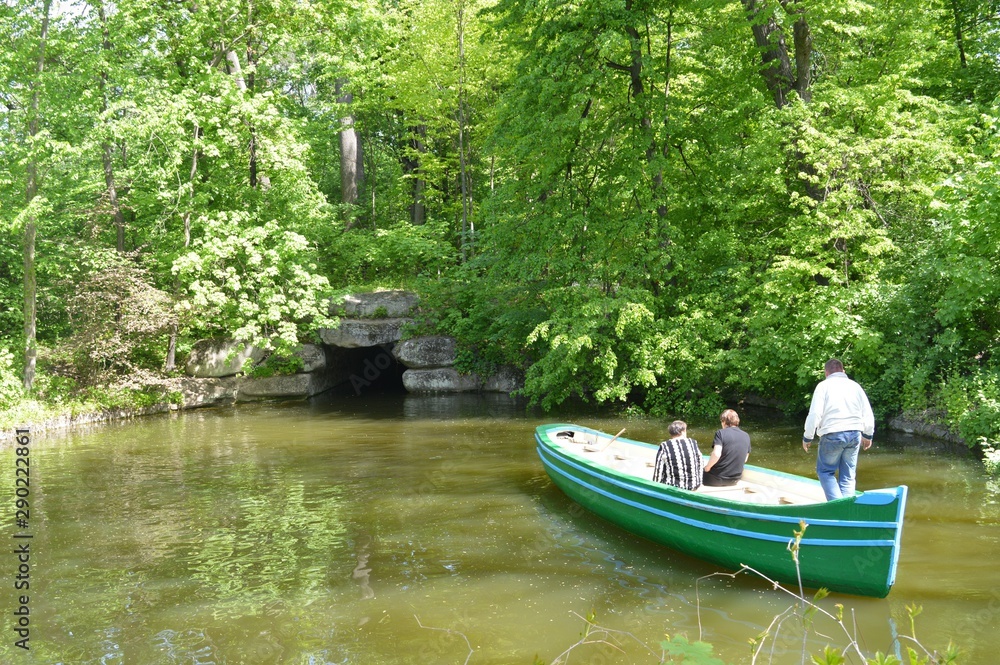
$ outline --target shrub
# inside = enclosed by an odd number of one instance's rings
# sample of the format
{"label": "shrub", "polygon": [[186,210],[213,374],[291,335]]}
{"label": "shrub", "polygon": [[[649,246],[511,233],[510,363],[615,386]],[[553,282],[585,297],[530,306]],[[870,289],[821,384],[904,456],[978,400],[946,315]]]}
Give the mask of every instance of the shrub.
{"label": "shrub", "polygon": [[157,365],[161,360],[158,344],[176,321],[170,296],[154,286],[148,272],[129,259],[109,250],[92,255],[88,268],[75,284],[72,297],[66,306],[74,332],[54,354],[54,361],[67,363],[70,374],[83,386],[100,385],[114,379],[134,374],[142,368]]}
{"label": "shrub", "polygon": [[597,402],[625,402],[633,390],[651,388],[657,385],[657,377],[665,375],[663,335],[651,310],[644,300],[649,300],[643,292],[621,292],[607,296],[601,289],[580,285],[549,290],[543,297],[550,310],[549,318],[536,326],[526,340],[538,350],[540,358],[527,372],[524,392],[535,402],[540,402],[544,408],[550,408],[575,395],[585,398],[593,397]]}
{"label": "shrub", "polygon": [[14,404],[22,395],[22,383],[16,371],[14,364],[14,355],[5,347],[0,347],[0,409],[8,408]]}
{"label": "shrub", "polygon": [[994,441],[1000,438],[1000,374],[995,372],[981,371],[971,376],[952,375],[941,387],[939,393],[947,414],[948,423],[966,442],[971,447],[983,441]]}

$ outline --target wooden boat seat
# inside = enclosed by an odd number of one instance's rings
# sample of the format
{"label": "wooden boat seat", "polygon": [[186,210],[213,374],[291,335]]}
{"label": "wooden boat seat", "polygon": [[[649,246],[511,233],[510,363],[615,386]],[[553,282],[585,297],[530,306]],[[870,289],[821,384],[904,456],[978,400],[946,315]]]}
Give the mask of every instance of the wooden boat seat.
{"label": "wooden boat seat", "polygon": [[761,486],[741,480],[736,485],[721,487],[708,486],[702,485],[695,491],[702,494],[716,495],[741,501],[785,505],[816,503],[807,497],[791,492],[786,491],[776,492],[774,488]]}
{"label": "wooden boat seat", "polygon": [[733,485],[720,487],[701,485],[696,491],[700,493],[712,494],[733,493],[744,493],[748,491],[753,492],[754,490],[742,480]]}

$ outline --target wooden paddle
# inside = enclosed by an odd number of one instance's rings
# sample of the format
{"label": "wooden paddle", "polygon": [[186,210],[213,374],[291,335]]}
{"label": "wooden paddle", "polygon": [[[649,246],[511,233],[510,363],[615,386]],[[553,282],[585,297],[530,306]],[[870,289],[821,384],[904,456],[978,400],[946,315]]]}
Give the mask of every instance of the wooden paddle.
{"label": "wooden paddle", "polygon": [[622,428],[610,441],[604,448],[598,452],[603,452],[609,448],[617,439],[618,437],[626,431],[626,428]]}

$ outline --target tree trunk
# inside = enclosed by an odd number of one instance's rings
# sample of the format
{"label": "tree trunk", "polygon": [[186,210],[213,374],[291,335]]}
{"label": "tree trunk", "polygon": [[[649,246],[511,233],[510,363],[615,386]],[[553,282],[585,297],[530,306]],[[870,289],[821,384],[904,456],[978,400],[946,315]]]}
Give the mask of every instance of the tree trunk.
{"label": "tree trunk", "polygon": [[23,285],[24,305],[24,327],[25,351],[23,385],[26,392],[31,392],[36,372],[37,346],[37,290],[35,260],[35,247],[37,228],[37,221],[34,213],[29,210],[39,190],[37,157],[35,151],[34,140],[39,130],[39,113],[41,79],[44,69],[51,0],[44,0],[43,11],[34,81],[28,115],[28,144],[30,153],[27,164],[26,191],[26,200],[29,212],[25,219],[24,240],[24,281]]}
{"label": "tree trunk", "polygon": [[169,372],[173,372],[176,367],[176,348],[178,336],[178,327],[175,323],[171,328],[171,333],[168,342],[168,348],[164,365],[164,371]]}
{"label": "tree trunk", "polygon": [[765,0],[742,0],[751,25],[756,44],[761,53],[762,65],[760,72],[768,89],[772,93],[776,106],[780,109],[788,103],[788,94],[793,88],[793,74],[784,34],[771,15],[764,20],[759,18]]}
{"label": "tree trunk", "polygon": [[247,86],[242,71],[242,67],[237,54],[232,50],[230,49],[226,51],[226,60],[228,64],[229,72],[234,78],[235,83],[238,89],[243,92],[247,92]]}
{"label": "tree trunk", "polygon": [[458,62],[459,71],[458,84],[458,106],[457,110],[460,189],[462,210],[461,231],[461,255],[463,262],[467,259],[467,252],[474,244],[473,231],[470,226],[468,181],[465,146],[465,127],[464,90],[465,62],[464,39],[464,0],[459,0],[457,14]]}
{"label": "tree trunk", "polygon": [[[197,173],[198,161],[200,153],[197,143],[201,133],[200,125],[195,121],[193,136],[193,143],[189,181],[190,185],[188,207],[183,217],[184,243],[185,248],[189,247],[191,239],[191,226],[190,222],[194,207],[194,198],[195,180]],[[164,370],[169,373],[176,369],[176,349],[178,333],[178,326],[175,322],[171,329],[164,365]],[[180,289],[180,285],[175,285],[175,297]]]}
{"label": "tree trunk", "polygon": [[800,8],[793,12],[799,15],[793,25],[793,39],[796,71],[795,84],[795,90],[800,99],[807,104],[811,102],[811,66],[812,38],[810,29],[805,17],[804,11]]}
{"label": "tree trunk", "polygon": [[[255,88],[256,54],[254,48],[254,6],[252,1],[248,2],[247,17],[248,33],[246,47],[246,56],[249,73],[246,78],[246,88],[252,96]],[[251,188],[255,189],[259,186],[258,162],[256,152],[257,147],[255,126],[251,117],[248,122],[250,132],[249,151],[249,179]]]}
{"label": "tree trunk", "polygon": [[[794,70],[784,33],[772,16],[761,18],[766,0],[742,0],[758,47],[761,53],[762,65],[760,72],[779,110],[789,103],[789,96],[792,91],[806,104],[811,103],[811,64],[812,42],[811,33],[804,10],[796,0],[778,0],[790,16],[796,17],[793,26]],[[798,138],[792,138],[796,173],[800,172],[812,176],[817,171],[798,147]],[[805,194],[818,202],[822,197],[822,191],[813,182],[805,182]]]}
{"label": "tree trunk", "polygon": [[413,225],[423,225],[426,221],[426,213],[424,199],[425,181],[420,175],[420,161],[426,149],[423,140],[426,134],[426,128],[423,124],[409,128],[410,135],[409,144],[412,154],[404,156],[402,162],[403,171],[411,183],[411,203],[409,207],[410,220]]}
{"label": "tree trunk", "polygon": [[[354,127],[354,117],[350,112],[341,118],[342,129],[339,134],[342,202],[353,205],[357,203],[359,194],[363,186],[364,175],[362,145],[359,137]],[[353,102],[353,94],[349,92],[343,92],[345,81],[341,79],[336,82],[335,92],[337,96],[336,101],[341,104],[348,105]]]}
{"label": "tree trunk", "polygon": [[[251,92],[254,80],[252,73],[248,78],[244,77],[242,66],[238,54],[229,48],[226,52],[227,67],[232,76],[238,89],[243,93]],[[250,133],[248,162],[249,166],[249,183],[251,188],[258,188],[258,168],[256,152],[256,135],[253,121],[247,120]],[[251,52],[251,47],[247,45],[248,57]]]}
{"label": "tree trunk", "polygon": [[[666,28],[666,46],[664,74],[663,113],[663,130],[664,134],[662,145],[661,154],[666,158],[668,154],[670,139],[670,127],[669,122],[672,56],[673,42],[672,38],[673,18],[673,8],[671,7],[668,13]],[[654,178],[654,191],[662,196],[663,180],[663,171],[659,168]],[[667,216],[668,211],[666,203],[660,202],[657,206],[657,217],[662,220]]]}
{"label": "tree trunk", "polygon": [[[102,144],[102,161],[109,204],[113,223],[116,230],[116,248],[119,253],[125,253],[125,221],[123,212],[119,203],[113,168],[113,146],[110,140],[104,140]],[[110,58],[112,47],[110,39],[108,24],[103,2],[97,1],[97,10],[102,30],[102,50],[105,58]],[[108,110],[108,92],[109,74],[106,59],[99,78],[102,107],[102,113],[107,114]]]}
{"label": "tree trunk", "polygon": [[952,0],[950,2],[954,20],[954,31],[957,48],[959,52],[961,66],[963,69],[968,67],[965,44],[963,25],[962,19],[957,0]]}
{"label": "tree trunk", "polygon": [[[643,78],[643,67],[642,50],[643,36],[638,28],[633,25],[627,25],[623,28],[629,40],[630,46],[629,62],[627,66],[611,62],[606,63],[613,68],[628,73],[630,80],[630,89],[633,98],[640,108],[640,127],[648,139],[645,156],[647,165],[651,167],[658,154],[662,152],[653,130],[652,105],[651,95],[647,95],[646,87]],[[652,174],[652,182],[651,187],[654,199],[661,194],[663,182],[662,169],[656,169]],[[667,65],[669,69],[670,47],[670,31],[672,23],[672,9],[668,21]],[[666,214],[666,206],[657,203],[656,212],[662,219]],[[633,0],[626,0],[625,9],[630,12],[633,10]],[[665,83],[665,90],[669,85],[669,78]],[[584,115],[590,107],[589,100]],[[651,94],[656,86],[651,86]]]}

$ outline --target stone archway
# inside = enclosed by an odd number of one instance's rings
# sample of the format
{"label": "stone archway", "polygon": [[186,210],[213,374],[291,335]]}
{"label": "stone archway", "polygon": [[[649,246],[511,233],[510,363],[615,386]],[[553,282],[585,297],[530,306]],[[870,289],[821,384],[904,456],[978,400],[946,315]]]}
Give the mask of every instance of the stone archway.
{"label": "stone archway", "polygon": [[406,325],[411,322],[420,298],[411,292],[397,290],[348,295],[341,303],[331,303],[330,314],[339,318],[337,327],[319,329],[321,344],[303,344],[294,353],[301,361],[301,370],[294,374],[258,372],[242,376],[247,359],[266,369],[268,359],[265,351],[230,340],[203,340],[195,344],[186,366],[187,379],[180,380],[185,408],[236,401],[307,398],[338,387],[359,394],[363,391],[433,393],[486,392],[511,393],[523,385],[521,374],[514,368],[504,367],[494,376],[483,378],[475,374],[461,374],[454,367],[457,351],[456,339],[446,336],[423,336],[400,341]]}

